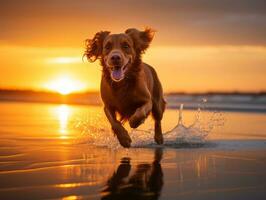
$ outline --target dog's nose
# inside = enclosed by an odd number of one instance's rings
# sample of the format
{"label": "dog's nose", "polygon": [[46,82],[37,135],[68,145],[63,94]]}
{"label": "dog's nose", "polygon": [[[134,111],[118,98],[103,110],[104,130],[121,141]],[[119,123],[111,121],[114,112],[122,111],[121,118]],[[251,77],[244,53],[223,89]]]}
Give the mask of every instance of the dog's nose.
{"label": "dog's nose", "polygon": [[118,55],[113,55],[111,58],[112,62],[117,63],[119,63],[121,61],[121,57]]}

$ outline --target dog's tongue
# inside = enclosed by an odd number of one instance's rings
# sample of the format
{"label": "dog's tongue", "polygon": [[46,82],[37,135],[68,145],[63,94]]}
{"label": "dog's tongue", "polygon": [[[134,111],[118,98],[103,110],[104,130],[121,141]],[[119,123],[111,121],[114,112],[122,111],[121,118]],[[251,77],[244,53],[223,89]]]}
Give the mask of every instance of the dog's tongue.
{"label": "dog's tongue", "polygon": [[113,78],[118,80],[121,79],[122,75],[122,70],[121,69],[117,69],[113,71],[112,72],[112,76]]}

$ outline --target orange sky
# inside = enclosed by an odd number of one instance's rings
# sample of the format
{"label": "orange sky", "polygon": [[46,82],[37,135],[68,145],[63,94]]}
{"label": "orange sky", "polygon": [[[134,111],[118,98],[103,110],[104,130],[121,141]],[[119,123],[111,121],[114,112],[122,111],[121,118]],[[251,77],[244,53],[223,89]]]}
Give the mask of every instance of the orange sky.
{"label": "orange sky", "polygon": [[121,32],[130,27],[144,28],[149,25],[158,31],[150,48],[142,59],[156,68],[164,88],[166,92],[176,91],[189,92],[224,91],[257,91],[266,90],[266,28],[266,21],[265,4],[261,1],[235,0],[229,6],[227,1],[222,2],[217,0],[207,1],[194,0],[182,1],[159,0],[142,2],[138,1],[101,1],[93,2],[80,0],[76,1],[63,1],[59,0],[35,1],[29,0],[21,1],[13,0],[9,1],[0,1],[0,88],[51,90],[67,93],[76,91],[99,90],[99,83],[101,75],[101,68],[97,62],[92,64],[87,62],[82,62],[82,56],[84,49],[84,40],[100,30],[108,30],[114,32]]}

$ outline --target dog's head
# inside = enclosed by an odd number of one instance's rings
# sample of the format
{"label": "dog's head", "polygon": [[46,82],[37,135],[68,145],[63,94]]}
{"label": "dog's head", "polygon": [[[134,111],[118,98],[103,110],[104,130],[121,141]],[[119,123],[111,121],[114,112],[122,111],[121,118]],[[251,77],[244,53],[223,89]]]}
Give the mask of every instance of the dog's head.
{"label": "dog's head", "polygon": [[96,33],[93,39],[88,39],[86,47],[85,55],[89,61],[93,62],[100,59],[103,66],[108,72],[112,80],[118,82],[123,80],[130,68],[134,67],[135,60],[139,58],[141,54],[145,52],[153,38],[155,32],[151,29],[146,28],[143,32],[133,28],[126,30],[125,33],[115,34],[111,34],[107,31],[103,31]]}

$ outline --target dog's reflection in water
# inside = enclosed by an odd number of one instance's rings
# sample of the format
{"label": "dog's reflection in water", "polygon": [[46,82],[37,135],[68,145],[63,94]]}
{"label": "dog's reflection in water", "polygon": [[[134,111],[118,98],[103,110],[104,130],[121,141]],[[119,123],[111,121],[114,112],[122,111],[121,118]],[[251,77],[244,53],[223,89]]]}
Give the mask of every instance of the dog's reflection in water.
{"label": "dog's reflection in water", "polygon": [[104,190],[102,190],[102,200],[107,200],[112,199],[123,200],[127,199],[128,200],[152,200],[159,199],[160,193],[162,189],[163,183],[163,173],[160,162],[162,158],[163,153],[161,148],[155,149],[154,161],[151,163],[146,163],[137,165],[137,168],[133,175],[129,176],[131,168],[130,159],[126,157],[122,159],[120,164],[116,171],[113,175],[107,182]]}

